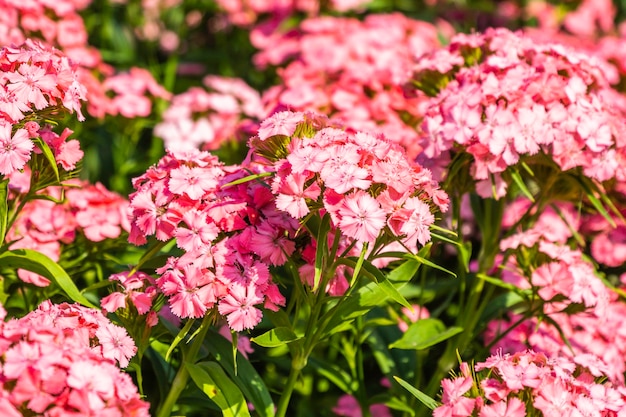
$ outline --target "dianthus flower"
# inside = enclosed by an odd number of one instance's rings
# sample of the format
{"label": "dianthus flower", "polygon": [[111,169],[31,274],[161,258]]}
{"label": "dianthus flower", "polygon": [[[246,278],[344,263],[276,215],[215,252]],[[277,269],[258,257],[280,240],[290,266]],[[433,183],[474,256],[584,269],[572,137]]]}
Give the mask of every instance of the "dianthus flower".
{"label": "dianthus flower", "polygon": [[11,102],[16,103],[1,114],[3,118],[12,123],[16,123],[23,119],[27,113],[40,111],[49,107],[64,108],[72,112],[76,111],[80,121],[84,120],[81,111],[81,101],[85,99],[85,89],[78,81],[76,71],[76,65],[72,64],[66,56],[56,49],[47,47],[36,41],[28,40],[19,47],[5,47],[0,50],[0,83],[5,89],[4,95]]}
{"label": "dianthus flower", "polygon": [[[466,363],[461,364],[462,375],[442,381],[443,390],[442,404],[433,411],[434,417],[478,415],[482,417],[499,416],[521,417],[538,413],[545,416],[584,415],[591,412],[595,415],[618,415],[626,410],[626,395],[622,386],[617,386],[603,380],[604,373],[595,367],[593,363],[583,364],[575,363],[564,357],[545,355],[531,350],[507,354],[498,353],[490,357],[484,362],[476,364],[474,378]],[[459,406],[466,403],[466,407]]]}
{"label": "dianthus flower", "polygon": [[422,151],[418,141],[419,137],[412,124],[421,117],[426,96],[410,97],[404,94],[400,81],[411,68],[414,56],[419,56],[440,46],[439,37],[440,29],[429,23],[412,19],[397,13],[393,14],[369,14],[362,21],[355,18],[323,16],[305,19],[296,29],[283,33],[277,31],[266,36],[266,26],[252,32],[251,41],[261,51],[253,58],[257,66],[280,65],[281,84],[272,87],[263,94],[264,108],[270,112],[283,109],[294,111],[310,111],[327,115],[333,120],[355,130],[382,133],[387,137],[402,144],[412,158]]}
{"label": "dianthus flower", "polygon": [[[130,209],[132,214],[131,241],[142,244],[149,235],[155,234],[161,240],[176,239],[177,245],[185,252],[179,257],[172,257],[157,272],[160,276],[156,281],[157,289],[167,297],[170,310],[180,318],[199,318],[214,309],[226,318],[232,330],[239,331],[255,327],[262,318],[261,306],[275,310],[286,301],[269,275],[269,265],[282,265],[295,250],[294,237],[298,222],[273,207],[271,191],[256,181],[233,185],[227,185],[248,175],[241,167],[223,165],[209,153],[196,150],[187,152],[169,152],[160,162],[134,181],[137,190],[130,198]],[[197,179],[193,184],[183,184],[177,174],[183,166],[186,170],[193,170]],[[264,247],[255,247],[261,241]]]}
{"label": "dianthus flower", "polygon": [[163,121],[155,126],[155,135],[163,139],[165,148],[176,151],[183,151],[191,149],[213,150],[217,149],[225,142],[229,140],[241,140],[245,134],[255,126],[263,115],[263,110],[259,94],[243,81],[239,79],[212,76],[208,76],[203,79],[205,85],[209,90],[199,87],[193,87],[186,91],[173,97],[169,106],[163,115]]}
{"label": "dianthus flower", "polygon": [[[11,249],[23,248],[36,250],[58,262],[65,247],[76,241],[77,236],[83,235],[90,242],[100,242],[106,239],[114,239],[119,237],[130,229],[126,211],[129,202],[117,194],[108,190],[101,184],[92,185],[85,181],[69,180],[64,183],[70,187],[65,192],[65,199],[60,187],[50,187],[38,194],[47,198],[30,200],[25,204],[16,220],[8,231],[6,238],[7,242],[12,242]],[[18,270],[18,275],[23,281],[43,287],[50,284],[48,279],[29,271]],[[22,198],[27,190],[13,189],[15,174],[9,183],[11,190],[10,198]]]}
{"label": "dianthus flower", "polygon": [[[581,218],[572,204],[555,204],[553,209],[545,210],[530,229],[516,233],[501,241],[501,248],[507,257],[502,274],[502,280],[519,288],[519,294],[541,310],[538,317],[536,313],[525,319],[518,313],[490,322],[485,335],[485,341],[495,350],[501,349],[506,352],[513,352],[529,347],[536,351],[550,355],[570,358],[573,362],[586,366],[592,363],[615,383],[623,384],[626,365],[623,360],[626,343],[623,332],[619,329],[626,313],[626,306],[615,291],[608,287],[602,274],[585,254],[578,249],[571,249],[569,240],[576,234],[578,239],[599,228],[606,227],[606,220]],[[504,226],[509,227],[518,222],[523,211],[528,211],[531,204],[526,200],[518,200],[505,217]]]}
{"label": "dianthus flower", "polygon": [[278,112],[261,123],[258,136],[250,140],[251,151],[260,161],[271,165],[275,173],[271,188],[276,198],[276,206],[297,219],[302,219],[313,211],[322,209],[330,215],[334,227],[349,239],[362,243],[373,243],[381,236],[386,227],[411,250],[415,250],[418,244],[423,245],[430,240],[429,228],[435,219],[431,211],[437,208],[444,212],[447,208],[447,197],[432,179],[430,173],[418,165],[412,164],[401,147],[383,137],[360,132],[355,133],[324,125],[328,122],[309,113]]}
{"label": "dianthus flower", "polygon": [[125,415],[148,416],[149,404],[141,400],[130,376],[122,372],[118,366],[125,367],[135,352],[135,345],[123,328],[114,325],[99,312],[76,305],[66,304],[55,305],[47,301],[21,319],[14,319],[0,325],[0,346],[2,357],[2,405],[3,415],[16,416],[32,414],[43,415]]}
{"label": "dianthus flower", "polygon": [[[302,0],[289,1],[281,0],[262,1],[262,2],[250,0],[218,0],[217,3],[224,14],[226,19],[230,24],[240,26],[249,26],[255,24],[263,24],[263,17],[268,16],[272,16],[281,20],[297,13],[305,13],[308,15],[317,15],[320,11],[320,4],[314,1]],[[324,4],[324,8],[330,11],[345,12],[352,10],[356,10],[368,3],[370,0],[332,0]]]}
{"label": "dianthus flower", "polygon": [[[578,168],[587,176],[599,182],[611,179],[622,180],[626,177],[622,162],[626,153],[621,137],[626,128],[622,114],[613,104],[614,93],[607,78],[607,64],[598,58],[570,49],[563,45],[540,43],[527,36],[504,29],[489,29],[484,34],[457,35],[447,48],[428,55],[417,62],[411,82],[413,87],[430,94],[432,98],[422,124],[424,157],[448,159],[453,153],[466,152],[474,158],[469,171],[478,184],[476,190],[484,196],[493,195],[492,187],[480,187],[480,183],[497,184],[508,168],[522,162],[531,165],[548,157],[563,171]],[[506,189],[501,188],[495,197],[501,197]],[[441,62],[450,62],[449,66],[441,69]]]}

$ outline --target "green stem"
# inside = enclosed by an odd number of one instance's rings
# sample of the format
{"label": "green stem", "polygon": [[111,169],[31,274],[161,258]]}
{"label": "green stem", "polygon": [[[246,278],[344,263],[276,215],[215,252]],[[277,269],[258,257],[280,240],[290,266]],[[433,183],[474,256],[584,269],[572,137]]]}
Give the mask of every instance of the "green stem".
{"label": "green stem", "polygon": [[371,417],[365,384],[365,375],[363,365],[363,353],[361,339],[362,339],[363,323],[363,316],[358,316],[355,321],[356,333],[355,337],[356,345],[356,368],[357,378],[359,382],[358,391],[358,401],[361,408],[361,413],[362,417]]}
{"label": "green stem", "polygon": [[[472,340],[481,314],[488,302],[493,289],[488,290],[486,296],[483,292],[485,283],[482,279],[474,278],[470,283],[469,293],[465,304],[461,306],[461,310],[454,325],[464,328],[462,333],[448,341],[444,352],[437,363],[437,367],[424,393],[435,399],[440,387],[441,380],[445,378],[457,362],[457,355],[463,353]],[[479,211],[481,215],[477,217],[477,222],[480,226],[483,239],[482,246],[478,258],[478,273],[488,272],[493,267],[495,256],[498,252],[504,202],[500,200],[484,199],[476,205],[482,204]],[[423,407],[418,415],[428,415],[424,413],[430,411]]]}
{"label": "green stem", "polygon": [[161,405],[155,417],[167,417],[171,416],[172,411],[180,395],[187,385],[190,375],[184,362],[195,362],[198,352],[199,352],[205,337],[208,330],[211,319],[211,315],[206,315],[203,320],[200,328],[193,341],[193,342],[187,351],[183,350],[183,360],[173,381],[169,392],[165,400]]}
{"label": "green stem", "polygon": [[292,360],[292,364],[288,378],[280,399],[278,403],[276,412],[275,417],[285,417],[286,415],[290,400],[295,387],[295,385],[299,376],[300,372],[306,363],[305,359],[303,364],[303,362],[299,356],[295,356]]}
{"label": "green stem", "polygon": [[150,249],[148,249],[140,259],[136,266],[132,268],[129,274],[129,277],[133,275],[140,269],[143,264],[149,260],[154,256],[159,253],[168,242],[157,241]]}

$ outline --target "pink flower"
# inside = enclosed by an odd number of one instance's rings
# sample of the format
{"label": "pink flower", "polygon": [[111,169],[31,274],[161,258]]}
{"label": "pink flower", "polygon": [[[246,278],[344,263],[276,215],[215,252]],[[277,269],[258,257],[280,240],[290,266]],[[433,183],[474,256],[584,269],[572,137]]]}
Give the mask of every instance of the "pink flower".
{"label": "pink flower", "polygon": [[386,214],[375,199],[368,194],[362,191],[357,191],[345,197],[339,211],[340,220],[338,225],[346,236],[352,237],[358,241],[373,243],[378,237],[382,229],[386,223]]}
{"label": "pink flower", "polygon": [[276,206],[279,210],[285,211],[298,220],[310,212],[306,199],[316,200],[320,193],[320,187],[315,183],[304,189],[305,182],[307,181],[308,177],[300,173],[294,172],[279,180],[281,184],[277,187]]}
{"label": "pink flower", "polygon": [[129,359],[133,357],[137,350],[133,341],[128,335],[124,328],[117,326],[101,326],[96,332],[96,336],[102,348],[102,357],[113,360],[118,362],[120,367],[124,368],[128,366]]}
{"label": "pink flower", "polygon": [[169,188],[172,193],[180,195],[185,194],[191,198],[191,199],[198,200],[209,190],[215,187],[217,184],[214,177],[210,173],[199,167],[190,167],[183,165],[171,171],[171,176],[169,182]]}
{"label": "pink flower", "polygon": [[40,67],[24,63],[19,66],[17,72],[6,73],[5,77],[11,82],[7,85],[7,89],[14,94],[21,101],[27,103],[33,103],[38,110],[42,110],[49,105],[48,100],[45,98],[44,93],[50,95],[56,88],[57,81],[52,74],[46,74],[46,70]]}
{"label": "pink flower", "polygon": [[434,215],[432,214],[428,205],[419,199],[414,198],[408,198],[403,206],[392,213],[388,221],[389,226],[397,236],[405,236],[405,240],[411,248],[416,248],[415,239],[423,246],[430,240],[430,227],[434,222]]}
{"label": "pink flower", "polygon": [[268,118],[261,122],[258,133],[258,136],[261,141],[273,136],[278,135],[290,136],[294,133],[297,126],[304,118],[303,113],[295,113],[287,111],[283,111],[274,114]]}
{"label": "pink flower", "polygon": [[446,379],[442,381],[443,392],[442,397],[442,405],[433,410],[433,417],[452,417],[471,416],[476,404],[476,399],[464,396],[465,393],[470,390],[473,384],[472,378],[468,377],[463,377],[452,380]]}
{"label": "pink flower", "polygon": [[488,405],[483,406],[479,414],[479,417],[526,417],[526,409],[524,403],[519,399],[514,397],[506,401],[501,401],[494,404]]}
{"label": "pink flower", "polygon": [[27,161],[30,160],[30,154],[35,144],[30,140],[27,130],[23,129],[18,129],[12,137],[11,135],[12,127],[10,124],[0,122],[0,173],[4,175],[9,175],[23,168]]}
{"label": "pink flower", "polygon": [[252,328],[260,322],[262,315],[261,311],[253,306],[262,303],[262,298],[257,295],[253,287],[247,287],[235,284],[231,287],[228,295],[221,300],[218,305],[218,311],[223,315],[227,317],[228,323],[230,328],[235,331],[241,331]]}

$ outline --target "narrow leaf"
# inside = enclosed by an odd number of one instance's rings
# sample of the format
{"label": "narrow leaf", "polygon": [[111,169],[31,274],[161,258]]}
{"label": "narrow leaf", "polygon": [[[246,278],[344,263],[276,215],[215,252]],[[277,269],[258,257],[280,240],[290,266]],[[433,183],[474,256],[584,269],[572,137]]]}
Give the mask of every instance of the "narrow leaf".
{"label": "narrow leaf", "polygon": [[272,172],[262,172],[264,173],[253,174],[233,181],[223,185],[219,188],[223,189],[236,185],[242,184],[248,182],[258,179],[270,176],[274,173]]}
{"label": "narrow leaf", "polygon": [[399,266],[391,271],[387,276],[390,281],[408,282],[414,277],[418,270],[421,265],[417,260],[413,259],[409,259]]}
{"label": "narrow leaf", "polygon": [[513,180],[520,189],[523,194],[532,202],[533,202],[534,204],[535,200],[531,192],[529,191],[520,174],[517,170],[512,170],[510,173]]}
{"label": "narrow leaf", "polygon": [[259,345],[263,347],[277,347],[289,343],[300,338],[289,328],[285,327],[277,327],[259,336],[251,338],[251,342],[252,341]]}
{"label": "narrow leaf", "polygon": [[193,381],[222,411],[223,417],[248,417],[250,416],[246,401],[243,395],[235,383],[225,374],[220,365],[214,362],[203,362],[196,364],[192,364],[186,361],[185,365]]}
{"label": "narrow leaf", "polygon": [[165,361],[169,361],[171,354],[181,341],[186,337],[190,330],[195,320],[188,320],[183,328],[177,334],[169,347],[165,356]]}
{"label": "narrow leaf", "polygon": [[426,394],[417,389],[407,382],[400,378],[394,375],[394,379],[410,393],[427,407],[431,410],[433,410],[441,405],[432,398]]}
{"label": "narrow leaf", "polygon": [[[271,396],[264,381],[249,361],[237,351],[235,365],[231,349],[231,343],[215,330],[209,329],[210,337],[207,337],[203,345],[208,351],[218,361],[229,376],[237,385],[247,400],[252,403],[257,414],[261,417],[274,417],[275,413],[275,407]],[[235,368],[238,370],[235,374]]]}
{"label": "narrow leaf", "polygon": [[404,297],[389,280],[385,279],[378,283],[378,285],[388,297],[405,307],[412,308],[411,304]]}
{"label": "narrow leaf", "polygon": [[97,308],[88,299],[83,296],[67,273],[61,266],[45,255],[34,250],[28,249],[15,249],[0,254],[0,264],[6,267],[20,269],[24,269],[38,274],[48,279],[61,289],[71,300],[91,308]]}
{"label": "narrow leaf", "polygon": [[578,175],[580,176],[574,176],[574,177],[582,187],[587,197],[596,210],[603,216],[612,227],[617,227],[613,219],[609,214],[598,198],[594,196],[594,191],[597,191],[597,187],[586,177]]}
{"label": "narrow leaf", "polygon": [[482,273],[475,275],[480,279],[485,281],[493,285],[510,291],[520,295],[526,292],[530,292],[527,290],[523,290],[516,286],[512,284],[502,281],[501,279],[488,276]]}
{"label": "narrow leaf", "polygon": [[450,275],[451,275],[456,278],[457,276],[456,274],[449,270],[439,265],[438,265],[427,259],[417,255],[413,255],[414,258],[421,263],[435,269],[437,269]]}
{"label": "narrow leaf", "polygon": [[48,162],[54,173],[57,182],[60,182],[60,177],[57,162],[52,151],[46,142],[39,138],[35,138],[34,141],[37,146],[41,149],[42,153]]}
{"label": "narrow leaf", "polygon": [[411,324],[407,330],[399,340],[391,344],[389,348],[408,349],[421,350],[429,348],[450,338],[464,331],[459,327],[451,327],[446,329],[444,323],[437,319],[430,318],[423,319]]}
{"label": "narrow leaf", "polygon": [[350,374],[337,365],[329,362],[320,360],[310,356],[307,363],[320,375],[326,378],[337,386],[342,391],[348,394],[354,394],[355,388],[352,384],[352,378]]}

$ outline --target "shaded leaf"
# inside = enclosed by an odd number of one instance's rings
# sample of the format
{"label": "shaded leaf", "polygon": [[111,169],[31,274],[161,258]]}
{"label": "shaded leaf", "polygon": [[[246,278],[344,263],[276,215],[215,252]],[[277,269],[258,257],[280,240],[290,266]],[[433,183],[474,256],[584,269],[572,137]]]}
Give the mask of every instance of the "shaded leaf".
{"label": "shaded leaf", "polygon": [[61,266],[45,255],[39,252],[29,249],[13,249],[0,254],[0,264],[5,267],[27,270],[38,274],[48,279],[58,287],[73,301],[91,308],[98,308],[83,296],[67,273]]}
{"label": "shaded leaf", "polygon": [[[222,366],[225,371],[237,385],[247,400],[252,403],[257,414],[262,417],[273,417],[275,414],[275,407],[270,394],[263,380],[249,361],[238,352],[236,355],[237,367],[233,361],[232,348],[231,343],[215,330],[209,328],[210,337],[208,337],[203,345],[216,359]],[[238,370],[235,374],[235,368]]]}
{"label": "shaded leaf", "polygon": [[202,390],[222,411],[223,417],[245,417],[250,416],[246,401],[243,395],[235,383],[225,374],[220,365],[215,362],[204,362],[193,364],[186,362],[185,366],[196,386]]}

